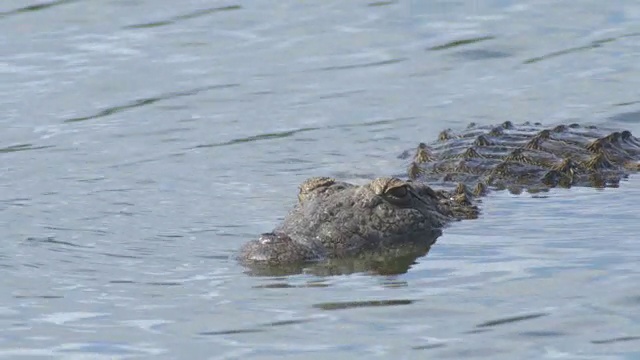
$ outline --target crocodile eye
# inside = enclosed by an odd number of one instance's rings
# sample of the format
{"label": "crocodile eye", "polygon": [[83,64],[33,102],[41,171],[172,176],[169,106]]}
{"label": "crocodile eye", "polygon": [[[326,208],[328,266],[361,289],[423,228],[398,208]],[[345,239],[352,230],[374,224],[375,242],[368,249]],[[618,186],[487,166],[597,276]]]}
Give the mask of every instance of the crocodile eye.
{"label": "crocodile eye", "polygon": [[369,188],[374,194],[383,198],[388,202],[398,205],[405,205],[411,202],[412,197],[410,196],[411,190],[408,183],[396,178],[377,178],[368,185]]}
{"label": "crocodile eye", "polygon": [[385,191],[385,195],[393,197],[398,199],[402,199],[408,197],[409,192],[408,192],[406,184],[401,186],[398,186],[390,188]]}

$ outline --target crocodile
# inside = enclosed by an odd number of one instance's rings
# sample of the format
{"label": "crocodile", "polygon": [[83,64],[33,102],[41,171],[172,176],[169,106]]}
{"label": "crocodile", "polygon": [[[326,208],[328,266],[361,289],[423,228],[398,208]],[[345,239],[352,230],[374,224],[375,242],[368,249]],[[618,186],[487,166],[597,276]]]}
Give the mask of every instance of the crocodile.
{"label": "crocodile", "polygon": [[421,144],[397,156],[408,164],[405,176],[376,178],[365,184],[357,185],[327,177],[313,177],[300,184],[297,204],[274,230],[242,246],[238,258],[246,266],[253,269],[285,269],[285,273],[301,271],[308,264],[331,264],[341,272],[370,270],[394,273],[404,272],[417,257],[425,255],[441,234],[444,227],[453,221],[478,218],[480,198],[490,191],[506,189],[513,193],[547,191],[552,188],[577,186],[598,188],[617,187],[620,181],[640,170],[640,140],[627,131],[618,131],[589,125],[571,124],[546,127],[539,123],[514,124],[508,121],[498,125],[480,126],[472,123],[463,131],[457,133],[450,129],[442,131],[434,142]]}

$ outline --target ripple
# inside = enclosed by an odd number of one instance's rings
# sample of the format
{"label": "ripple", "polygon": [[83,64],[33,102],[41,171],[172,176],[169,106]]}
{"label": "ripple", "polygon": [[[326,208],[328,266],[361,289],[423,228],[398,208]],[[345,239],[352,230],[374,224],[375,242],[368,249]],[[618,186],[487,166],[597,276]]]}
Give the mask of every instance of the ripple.
{"label": "ripple", "polygon": [[136,100],[126,104],[113,106],[100,111],[92,115],[81,117],[70,118],[63,121],[65,123],[81,122],[82,121],[92,120],[108,116],[128,110],[146,106],[162,101],[182,97],[195,95],[207,91],[217,89],[221,89],[240,86],[237,84],[219,84],[217,85],[213,85],[201,87],[183,91],[167,93],[152,97]]}
{"label": "ripple", "polygon": [[44,3],[39,3],[19,8],[3,12],[0,12],[0,18],[12,15],[16,15],[19,14],[39,11],[47,9],[58,6],[73,3],[81,1],[79,0],[58,0],[56,1],[52,1]]}
{"label": "ripple", "polygon": [[205,144],[197,145],[187,149],[205,148],[218,147],[265,140],[288,138],[300,133],[311,132],[321,130],[340,129],[369,127],[373,126],[389,124],[394,124],[415,119],[415,117],[399,117],[399,118],[375,120],[358,123],[351,123],[336,125],[321,127],[307,127],[284,131],[261,134],[244,137],[218,143]]}
{"label": "ripple", "polygon": [[477,328],[493,327],[495,326],[507,324],[517,322],[534,319],[545,316],[550,315],[547,313],[538,313],[534,314],[524,315],[498,319],[489,321],[476,325]]}
{"label": "ripple", "polygon": [[53,145],[45,146],[38,146],[31,144],[21,144],[17,145],[14,145],[2,148],[0,148],[0,153],[6,153],[22,151],[38,150],[50,148],[54,147]]}
{"label": "ripple", "polygon": [[624,336],[626,337],[621,337],[602,340],[592,340],[591,343],[600,345],[605,344],[609,344],[621,342],[636,341],[640,340],[640,336]]}
{"label": "ripple", "polygon": [[408,58],[395,58],[386,60],[370,62],[355,64],[330,66],[321,68],[314,70],[310,71],[326,71],[345,70],[363,68],[376,67],[394,64],[400,63],[409,60]]}
{"label": "ripple", "polygon": [[[47,237],[29,237],[24,240],[31,243],[48,244],[61,245],[76,248],[81,248],[90,249],[94,247],[90,246],[82,245],[68,241],[56,240],[53,236]],[[69,230],[71,229],[66,229]]]}
{"label": "ripple", "polygon": [[589,50],[602,47],[605,44],[614,42],[619,40],[625,38],[640,36],[640,33],[630,33],[615,37],[607,38],[603,39],[595,40],[586,45],[568,48],[537,57],[529,58],[522,63],[526,64],[530,64],[539,62],[545,60],[565,55]]}
{"label": "ripple", "polygon": [[416,346],[412,347],[413,350],[425,350],[441,348],[446,347],[446,344],[442,343],[437,343],[439,344],[431,344]]}
{"label": "ripple", "polygon": [[367,6],[372,7],[384,6],[396,4],[399,3],[396,1],[375,1],[377,2],[368,3]]}
{"label": "ripple", "polygon": [[414,300],[406,300],[402,299],[400,300],[381,300],[361,301],[339,302],[331,302],[314,304],[313,307],[324,310],[340,310],[356,308],[369,307],[383,307],[392,306],[409,305],[414,303]]}
{"label": "ripple", "polygon": [[433,51],[437,51],[444,50],[477,43],[495,39],[495,36],[482,36],[478,37],[475,37],[451,41],[441,45],[433,46],[427,49]]}
{"label": "ripple", "polygon": [[302,319],[296,319],[277,321],[259,325],[255,328],[235,329],[215,331],[210,331],[200,332],[197,334],[206,336],[225,335],[240,334],[257,333],[266,331],[268,327],[276,327],[302,324],[317,320],[317,318],[306,318]]}
{"label": "ripple", "polygon": [[552,52],[542,56],[526,59],[528,60],[523,61],[523,64],[530,64],[557,57],[573,53],[584,51],[601,47],[602,45],[615,40],[616,39],[611,39],[606,39],[598,40],[594,41],[587,45],[569,48],[560,51]]}
{"label": "ripple", "polygon": [[198,10],[187,14],[179,15],[170,18],[170,19],[146,23],[137,24],[126,26],[123,28],[128,29],[151,28],[164,26],[173,24],[177,22],[187,20],[225,11],[238,10],[243,8],[239,5],[228,5],[230,6],[216,7],[205,9]]}

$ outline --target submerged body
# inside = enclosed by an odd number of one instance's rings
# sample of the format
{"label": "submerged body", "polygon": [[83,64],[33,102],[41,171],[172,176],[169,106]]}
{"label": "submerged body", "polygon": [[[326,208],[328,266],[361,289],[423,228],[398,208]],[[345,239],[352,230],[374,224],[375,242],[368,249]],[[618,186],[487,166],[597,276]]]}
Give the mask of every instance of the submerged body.
{"label": "submerged body", "polygon": [[424,255],[440,234],[446,224],[455,220],[476,218],[478,214],[477,197],[486,193],[488,189],[507,189],[516,193],[523,191],[543,191],[550,188],[575,186],[604,187],[616,186],[631,173],[639,171],[640,141],[627,131],[616,131],[574,124],[545,128],[541,125],[527,123],[516,126],[508,121],[498,126],[470,126],[458,135],[449,130],[443,131],[436,141],[426,144],[421,142],[415,151],[406,151],[399,158],[411,159],[406,181],[395,178],[378,178],[365,185],[355,185],[328,178],[311,178],[301,184],[298,203],[277,228],[242,246],[239,258],[245,265],[276,266],[307,263],[318,260],[381,257],[401,257],[410,253]]}

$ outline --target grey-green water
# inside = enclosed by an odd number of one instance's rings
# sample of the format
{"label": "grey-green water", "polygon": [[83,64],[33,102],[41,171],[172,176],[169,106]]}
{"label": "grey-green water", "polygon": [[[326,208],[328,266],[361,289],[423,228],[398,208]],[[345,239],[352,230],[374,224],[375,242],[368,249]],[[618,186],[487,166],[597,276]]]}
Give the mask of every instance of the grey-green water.
{"label": "grey-green water", "polygon": [[429,253],[403,275],[389,276],[358,274],[323,277],[304,275],[276,278],[249,276],[230,258],[244,242],[273,227],[296,200],[297,184],[308,176],[327,175],[355,181],[402,172],[404,164],[395,156],[421,141],[433,139],[442,128],[504,121],[585,122],[640,132],[640,3],[633,1],[292,1],[61,0],[46,2],[3,0],[0,4],[0,270],[0,358],[39,358],[89,359],[347,358],[640,359],[639,220],[640,176],[632,177],[617,189],[577,189],[553,191],[543,198],[496,193],[483,200],[481,219],[452,224]]}

